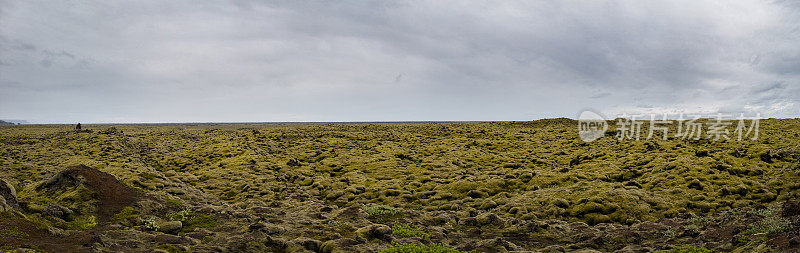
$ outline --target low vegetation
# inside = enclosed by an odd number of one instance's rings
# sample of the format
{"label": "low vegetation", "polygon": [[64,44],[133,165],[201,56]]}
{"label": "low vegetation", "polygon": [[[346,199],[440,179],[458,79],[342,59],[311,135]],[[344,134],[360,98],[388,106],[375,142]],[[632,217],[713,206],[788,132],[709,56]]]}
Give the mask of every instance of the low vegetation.
{"label": "low vegetation", "polygon": [[464,251],[456,250],[443,245],[435,244],[421,245],[423,244],[394,244],[393,246],[380,252],[383,253],[460,253]]}
{"label": "low vegetation", "polygon": [[394,225],[396,226],[392,226],[393,235],[400,238],[406,238],[413,237],[427,239],[430,235],[416,227],[407,225]]}
{"label": "low vegetation", "polygon": [[[797,214],[792,204],[800,200],[800,119],[762,119],[758,138],[752,141],[664,138],[616,141],[613,132],[589,144],[578,139],[577,122],[567,119],[550,119],[528,122],[352,124],[229,124],[83,125],[81,131],[66,125],[24,125],[0,127],[0,177],[14,187],[20,206],[3,207],[20,215],[0,221],[0,242],[18,246],[49,247],[50,251],[79,251],[85,247],[108,251],[128,251],[132,248],[180,252],[211,251],[215,246],[233,251],[412,252],[505,251],[570,251],[579,249],[682,252],[729,251],[780,251],[799,247]],[[93,241],[91,235],[72,242],[56,238],[96,233],[102,242]],[[37,224],[41,229],[21,230],[21,224]],[[70,168],[87,174],[62,173]]]}

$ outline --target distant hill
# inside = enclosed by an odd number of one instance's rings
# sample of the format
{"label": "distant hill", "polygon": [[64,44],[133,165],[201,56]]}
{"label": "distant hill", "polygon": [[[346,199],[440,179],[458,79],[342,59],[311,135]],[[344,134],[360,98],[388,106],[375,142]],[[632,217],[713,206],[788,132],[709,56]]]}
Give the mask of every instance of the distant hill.
{"label": "distant hill", "polygon": [[8,125],[9,124],[31,124],[28,121],[24,120],[17,120],[3,119],[5,120],[0,120],[1,123],[0,124]]}

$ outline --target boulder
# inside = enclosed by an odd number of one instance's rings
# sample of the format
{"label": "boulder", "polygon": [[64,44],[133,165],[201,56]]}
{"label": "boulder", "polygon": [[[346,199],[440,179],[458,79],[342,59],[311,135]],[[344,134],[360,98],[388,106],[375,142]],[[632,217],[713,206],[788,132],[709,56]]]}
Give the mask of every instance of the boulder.
{"label": "boulder", "polygon": [[486,200],[480,205],[479,209],[486,210],[494,208],[498,206],[498,205],[495,201],[491,200]]}
{"label": "boulder", "polygon": [[254,223],[249,226],[249,230],[254,231],[259,231],[264,233],[268,235],[275,235],[285,233],[286,229],[278,225],[270,223],[261,222],[258,222]]}
{"label": "boulder", "polygon": [[386,239],[390,239],[393,232],[391,228],[385,225],[379,224],[374,224],[358,229],[356,232],[356,234],[364,238],[369,239],[379,239],[383,240]]}
{"label": "boulder", "polygon": [[43,214],[54,217],[59,218],[63,220],[68,221],[73,213],[73,211],[68,208],[55,204],[51,203],[46,207],[44,208],[43,213]]}
{"label": "boulder", "polygon": [[483,252],[500,252],[517,251],[522,250],[518,246],[499,237],[493,239],[489,239],[483,240],[477,243],[477,250]]}
{"label": "boulder", "polygon": [[287,251],[292,252],[306,250],[314,252],[318,252],[322,243],[318,240],[313,239],[304,237],[298,237],[288,242]]}
{"label": "boulder", "polygon": [[566,252],[565,248],[563,246],[557,245],[550,245],[540,250],[540,252],[545,253],[551,253]]}
{"label": "boulder", "polygon": [[781,214],[784,217],[790,217],[800,215],[800,201],[796,200],[787,200],[783,205],[782,209]]}
{"label": "boulder", "polygon": [[52,192],[61,189],[65,187],[76,187],[84,183],[85,180],[80,174],[73,170],[67,169],[69,170],[63,170],[54,175],[44,182],[38,185],[36,188],[37,191],[43,191]]}
{"label": "boulder", "polygon": [[321,246],[320,251],[324,253],[352,252],[353,252],[351,247],[357,245],[365,243],[364,239],[360,237],[355,237],[353,238],[341,238],[324,242]]}
{"label": "boulder", "polygon": [[4,198],[2,197],[0,197],[0,212],[3,212],[13,210],[6,202]]}
{"label": "boulder", "polygon": [[496,225],[503,225],[503,221],[496,215],[493,213],[486,213],[481,215],[477,216],[475,221],[477,226]]}
{"label": "boulder", "polygon": [[651,252],[655,251],[652,248],[639,245],[629,245],[619,250],[615,251],[615,253],[642,253]]}
{"label": "boulder", "polygon": [[7,181],[3,179],[0,179],[0,196],[3,200],[0,206],[3,210],[15,209],[19,209],[19,204],[17,200],[17,196],[15,188]]}
{"label": "boulder", "polygon": [[163,233],[170,234],[177,234],[181,231],[182,227],[182,222],[180,221],[167,221],[159,224],[159,226],[158,231]]}
{"label": "boulder", "polygon": [[57,173],[45,181],[39,184],[35,187],[34,198],[52,199],[58,200],[58,204],[69,208],[77,213],[86,214],[92,214],[102,221],[108,220],[121,211],[124,207],[129,206],[135,202],[139,198],[139,194],[120,182],[115,176],[89,167],[84,165],[71,166]]}
{"label": "boulder", "polygon": [[581,249],[577,250],[571,251],[571,253],[602,253],[602,252],[597,250],[591,249]]}

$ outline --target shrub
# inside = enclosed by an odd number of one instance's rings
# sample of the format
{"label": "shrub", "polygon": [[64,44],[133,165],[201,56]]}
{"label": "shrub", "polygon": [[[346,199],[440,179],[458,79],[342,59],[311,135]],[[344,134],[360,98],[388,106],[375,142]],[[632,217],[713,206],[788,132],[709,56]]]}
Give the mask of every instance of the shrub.
{"label": "shrub", "polygon": [[80,216],[73,220],[74,221],[67,222],[65,227],[68,229],[75,230],[87,230],[92,228],[96,226],[97,224],[95,216],[87,215],[83,215],[85,216]]}
{"label": "shrub", "polygon": [[438,244],[430,244],[426,245],[418,244],[414,244],[396,243],[391,247],[383,250],[381,253],[457,253],[464,252],[458,250],[452,249],[444,245]]}
{"label": "shrub", "polygon": [[168,216],[169,219],[175,221],[181,221],[183,225],[181,232],[190,232],[197,228],[207,228],[213,227],[217,224],[214,219],[207,215],[197,213],[192,210],[182,210],[182,211],[172,214]]}
{"label": "shrub", "polygon": [[113,216],[112,221],[117,222],[124,226],[130,227],[136,225],[136,221],[139,216],[134,208],[129,206],[126,206],[118,213]]}
{"label": "shrub", "polygon": [[163,244],[156,247],[156,249],[158,249],[163,250],[169,253],[183,253],[188,251],[172,245],[167,244]]}
{"label": "shrub", "polygon": [[407,225],[396,225],[392,227],[393,234],[398,237],[405,238],[405,237],[409,237],[428,238],[429,234],[420,230],[419,228],[414,227]]}
{"label": "shrub", "polygon": [[138,175],[144,179],[149,180],[150,180],[154,179],[158,177],[156,174],[143,172],[144,173],[138,173]]}
{"label": "shrub", "polygon": [[779,233],[787,231],[791,228],[791,223],[788,219],[781,217],[777,208],[768,208],[751,212],[752,214],[757,215],[762,217],[762,219],[750,225],[750,226],[746,233],[751,234],[772,234]]}
{"label": "shrub", "polygon": [[157,223],[155,218],[153,217],[151,217],[147,219],[143,220],[144,228],[148,230],[155,231],[159,229],[160,227]]}
{"label": "shrub", "polygon": [[709,249],[703,247],[685,246],[684,247],[678,248],[674,248],[668,251],[660,251],[658,252],[667,253],[712,253],[713,251]]}
{"label": "shrub", "polygon": [[396,208],[388,206],[382,205],[373,204],[364,208],[364,211],[369,214],[369,216],[374,218],[381,219],[389,219],[399,217],[402,215],[402,211]]}

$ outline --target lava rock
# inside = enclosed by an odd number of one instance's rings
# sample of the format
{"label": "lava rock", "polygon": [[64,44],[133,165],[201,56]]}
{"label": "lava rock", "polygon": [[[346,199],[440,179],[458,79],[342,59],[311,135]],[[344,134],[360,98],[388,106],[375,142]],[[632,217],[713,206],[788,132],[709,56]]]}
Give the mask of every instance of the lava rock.
{"label": "lava rock", "polygon": [[3,204],[0,204],[0,208],[3,208],[4,210],[13,209],[19,209],[19,204],[17,200],[17,196],[15,188],[7,181],[3,179],[0,179],[0,197],[4,198]]}
{"label": "lava rock", "polygon": [[486,213],[476,217],[475,223],[476,221],[476,225],[482,226],[489,225],[501,225],[504,223],[503,222],[496,214],[492,213]]}
{"label": "lava rock", "polygon": [[158,231],[163,233],[170,234],[177,234],[182,228],[182,222],[180,221],[169,221],[159,224],[159,228]]}
{"label": "lava rock", "polygon": [[615,253],[642,253],[651,252],[655,251],[652,248],[639,245],[629,245],[619,250],[615,251]]}
{"label": "lava rock", "polygon": [[259,222],[257,222],[250,225],[249,228],[252,231],[259,231],[264,233],[268,235],[275,235],[285,233],[286,229],[278,225],[269,223]]}
{"label": "lava rock", "polygon": [[467,195],[468,196],[475,199],[488,197],[488,193],[487,195],[485,192],[478,190],[472,190],[468,192]]}
{"label": "lava rock", "polygon": [[374,224],[358,229],[356,232],[358,235],[368,239],[372,238],[377,239],[389,239],[392,233],[393,232],[391,228],[385,225],[378,224]]}
{"label": "lava rock", "polygon": [[322,243],[318,240],[313,239],[304,237],[299,237],[292,240],[288,243],[287,251],[292,252],[299,251],[305,249],[314,252],[318,252]]}
{"label": "lava rock", "polygon": [[789,200],[784,203],[782,208],[781,215],[784,217],[790,217],[800,215],[800,201],[795,201]]}
{"label": "lava rock", "polygon": [[521,250],[519,247],[512,243],[502,239],[499,237],[494,239],[490,239],[479,241],[477,247],[478,251],[485,252],[499,252],[516,251]]}
{"label": "lava rock", "polygon": [[540,250],[540,252],[545,253],[551,253],[562,252],[566,252],[566,251],[564,247],[559,245],[550,245]]}
{"label": "lava rock", "polygon": [[68,221],[73,213],[73,211],[66,207],[62,207],[62,206],[55,204],[51,203],[43,210],[43,214],[54,217],[59,218],[63,220]]}

